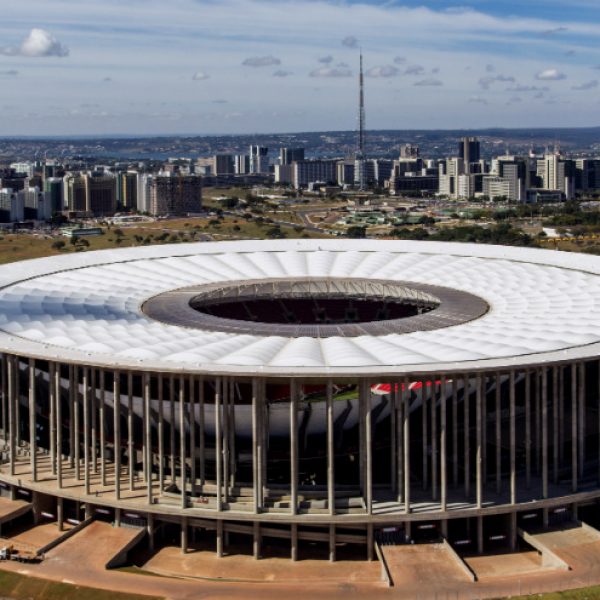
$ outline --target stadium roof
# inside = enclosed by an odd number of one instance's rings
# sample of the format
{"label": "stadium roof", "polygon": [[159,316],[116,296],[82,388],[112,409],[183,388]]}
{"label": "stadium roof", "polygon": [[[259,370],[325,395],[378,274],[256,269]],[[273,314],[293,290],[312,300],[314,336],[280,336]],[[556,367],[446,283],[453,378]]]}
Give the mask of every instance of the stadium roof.
{"label": "stadium roof", "polygon": [[[309,239],[182,244],[79,253],[0,266],[0,350],[40,358],[109,367],[230,374],[263,375],[343,376],[465,371],[573,360],[600,355],[600,257],[523,248],[429,242]],[[309,279],[391,281],[437,286],[468,293],[485,301],[490,308],[483,315],[457,325],[403,333],[395,331],[353,336],[293,337],[239,333],[166,324],[143,314],[142,305],[150,298],[174,290],[223,283],[280,279]]]}

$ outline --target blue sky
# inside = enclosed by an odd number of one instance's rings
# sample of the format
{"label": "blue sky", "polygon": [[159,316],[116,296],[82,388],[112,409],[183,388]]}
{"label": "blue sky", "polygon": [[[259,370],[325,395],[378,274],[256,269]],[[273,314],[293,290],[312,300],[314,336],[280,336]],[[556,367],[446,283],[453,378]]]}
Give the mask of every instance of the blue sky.
{"label": "blue sky", "polygon": [[363,47],[367,77],[367,125],[372,128],[456,128],[600,125],[600,2],[596,0],[510,0],[451,2],[436,0],[417,2],[362,0],[22,0],[4,11],[0,26],[0,135],[123,134],[183,133],[188,134],[276,132],[354,128],[356,123],[356,82],[359,46]]}

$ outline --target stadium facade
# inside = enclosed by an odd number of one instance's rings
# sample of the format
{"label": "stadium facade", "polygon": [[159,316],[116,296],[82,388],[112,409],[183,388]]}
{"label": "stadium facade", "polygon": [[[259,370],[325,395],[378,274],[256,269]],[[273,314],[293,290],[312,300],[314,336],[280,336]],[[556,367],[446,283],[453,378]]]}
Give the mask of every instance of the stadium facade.
{"label": "stadium facade", "polygon": [[544,526],[600,499],[600,260],[592,256],[518,248],[422,242],[326,240],[281,240],[159,246],[73,254],[0,267],[1,437],[0,491],[4,495],[32,498],[36,514],[71,522],[93,517],[146,526],[151,547],[157,536],[178,537],[183,551],[200,538],[222,555],[230,544],[246,544],[257,558],[264,543],[289,544],[291,559],[319,548],[333,561],[340,550],[353,549],[372,559],[374,539],[419,540],[440,535],[475,552],[516,545],[518,527],[524,522]]}

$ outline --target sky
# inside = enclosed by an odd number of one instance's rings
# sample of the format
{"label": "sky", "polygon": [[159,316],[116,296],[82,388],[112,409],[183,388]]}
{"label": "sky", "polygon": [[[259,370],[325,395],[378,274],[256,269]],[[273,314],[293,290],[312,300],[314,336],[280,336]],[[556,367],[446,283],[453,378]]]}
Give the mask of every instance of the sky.
{"label": "sky", "polygon": [[357,119],[359,51],[364,51],[367,127],[373,129],[473,129],[491,127],[571,127],[600,125],[600,2],[596,0],[428,0],[408,2],[399,0],[22,0],[7,2],[0,23],[0,136],[206,134],[265,133],[356,129]]}

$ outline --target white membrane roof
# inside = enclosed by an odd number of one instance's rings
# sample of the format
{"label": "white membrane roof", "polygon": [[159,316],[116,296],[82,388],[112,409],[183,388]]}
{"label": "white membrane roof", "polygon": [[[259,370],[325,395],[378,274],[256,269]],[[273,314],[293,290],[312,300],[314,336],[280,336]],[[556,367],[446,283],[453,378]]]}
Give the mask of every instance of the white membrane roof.
{"label": "white membrane roof", "polygon": [[[48,359],[124,368],[215,373],[313,376],[394,374],[496,368],[585,358],[600,355],[600,257],[543,250],[480,245],[403,241],[341,240],[282,240],[181,244],[72,254],[0,266],[0,350]],[[160,323],[142,314],[140,305],[153,296],[171,290],[209,283],[294,277],[378,279],[420,283],[457,289],[483,298],[491,309],[477,320],[437,330],[375,336],[312,338],[292,338],[200,330]]]}

